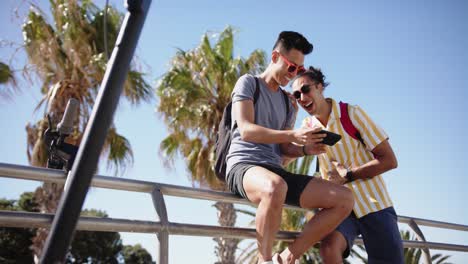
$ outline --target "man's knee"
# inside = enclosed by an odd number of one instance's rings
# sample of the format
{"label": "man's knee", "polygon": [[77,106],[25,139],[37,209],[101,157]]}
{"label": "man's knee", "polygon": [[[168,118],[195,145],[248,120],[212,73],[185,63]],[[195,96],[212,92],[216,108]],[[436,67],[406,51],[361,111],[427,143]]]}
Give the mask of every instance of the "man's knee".
{"label": "man's knee", "polygon": [[269,180],[262,190],[262,200],[265,199],[269,200],[272,203],[276,205],[276,204],[282,206],[285,200],[288,187],[286,183],[283,179],[279,178],[277,179]]}
{"label": "man's knee", "polygon": [[340,199],[341,205],[345,211],[346,211],[349,213],[351,212],[354,206],[354,197],[352,191],[346,187],[343,186],[342,191],[341,189],[342,195],[341,193],[342,199]]}

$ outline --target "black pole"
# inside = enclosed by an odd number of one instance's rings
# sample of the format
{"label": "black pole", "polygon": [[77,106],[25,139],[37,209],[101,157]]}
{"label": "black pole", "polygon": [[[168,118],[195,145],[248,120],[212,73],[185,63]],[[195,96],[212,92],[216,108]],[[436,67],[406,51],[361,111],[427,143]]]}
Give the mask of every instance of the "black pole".
{"label": "black pole", "polygon": [[47,264],[63,263],[67,252],[88,190],[93,176],[96,171],[98,161],[119,100],[132,58],[147,14],[152,0],[126,0],[127,12],[124,19],[112,54],[107,66],[106,72],[89,121],[84,133],[83,139],[78,151],[75,162],[70,172],[56,213],[44,249],[40,263]]}

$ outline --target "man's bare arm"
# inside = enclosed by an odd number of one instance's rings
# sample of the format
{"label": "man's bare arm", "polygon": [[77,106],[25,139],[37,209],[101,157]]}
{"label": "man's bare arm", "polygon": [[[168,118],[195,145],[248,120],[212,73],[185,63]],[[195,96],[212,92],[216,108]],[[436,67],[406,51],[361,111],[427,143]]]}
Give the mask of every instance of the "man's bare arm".
{"label": "man's bare arm", "polygon": [[257,143],[272,144],[276,144],[293,142],[299,144],[308,144],[311,133],[312,129],[286,130],[276,130],[263,127],[254,123],[254,105],[252,100],[244,100],[233,103],[233,106],[232,110],[240,132],[241,138],[245,141]]}

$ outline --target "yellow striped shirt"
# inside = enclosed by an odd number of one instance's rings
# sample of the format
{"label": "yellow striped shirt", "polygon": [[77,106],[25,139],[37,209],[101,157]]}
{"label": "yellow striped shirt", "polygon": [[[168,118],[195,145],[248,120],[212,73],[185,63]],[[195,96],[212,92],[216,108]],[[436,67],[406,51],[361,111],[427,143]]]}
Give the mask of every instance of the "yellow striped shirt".
{"label": "yellow striped shirt", "polygon": [[[348,105],[348,110],[351,121],[360,133],[366,146],[357,140],[352,138],[344,129],[340,121],[340,109],[338,103],[332,99],[328,98],[326,100],[332,103],[332,109],[326,129],[316,117],[310,116],[304,119],[302,125],[304,127],[311,127],[315,125],[321,126],[327,130],[341,135],[342,139],[338,143],[331,147],[327,147],[326,153],[318,155],[320,166],[320,173],[324,179],[328,180],[332,165],[331,161],[336,161],[347,168],[357,167],[374,159],[371,150],[388,138],[384,130],[377,126],[363,110],[358,106]],[[369,179],[354,181],[345,185],[352,190],[355,198],[354,212],[358,218],[366,215],[392,206],[392,202],[381,174]]]}

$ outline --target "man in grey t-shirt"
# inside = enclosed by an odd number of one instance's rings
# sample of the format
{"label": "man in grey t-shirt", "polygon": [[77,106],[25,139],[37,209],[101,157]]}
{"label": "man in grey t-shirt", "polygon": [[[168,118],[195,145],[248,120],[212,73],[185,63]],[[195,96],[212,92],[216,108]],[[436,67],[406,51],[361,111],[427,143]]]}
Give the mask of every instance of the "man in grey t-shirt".
{"label": "man in grey t-shirt", "polygon": [[[232,117],[238,126],[234,132],[227,159],[227,172],[226,181],[230,190],[258,205],[256,213],[256,225],[259,263],[293,263],[312,246],[336,228],[340,222],[348,216],[354,205],[352,193],[345,187],[304,175],[293,174],[284,170],[281,165],[283,157],[292,158],[323,153],[326,148],[321,142],[325,134],[317,134],[321,128],[313,128],[292,130],[297,112],[297,103],[293,100],[288,100],[290,113],[287,117],[287,108],[280,86],[286,86],[293,77],[304,70],[304,56],[312,51],[313,46],[300,33],[289,31],[282,31],[273,48],[270,63],[265,71],[258,76],[244,75],[237,82],[232,95]],[[305,226],[301,235],[280,254],[272,255],[272,247],[280,224],[282,207],[284,203],[295,205],[304,208],[323,208]],[[259,96],[254,106],[254,95],[257,80],[259,85]]]}

